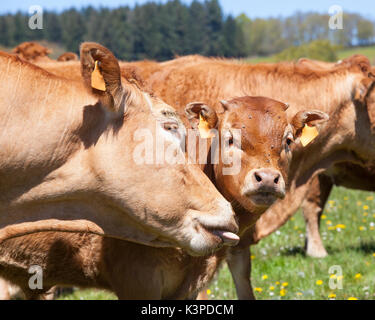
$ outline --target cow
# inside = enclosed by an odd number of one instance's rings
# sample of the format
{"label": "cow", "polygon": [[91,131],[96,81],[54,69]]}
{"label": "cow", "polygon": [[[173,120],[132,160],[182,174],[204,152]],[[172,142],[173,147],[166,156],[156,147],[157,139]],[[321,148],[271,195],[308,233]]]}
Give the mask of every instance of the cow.
{"label": "cow", "polygon": [[57,61],[61,62],[72,61],[77,61],[79,60],[78,55],[72,52],[66,52],[62,54],[57,58]]}
{"label": "cow", "polygon": [[[193,255],[204,255],[236,243],[238,228],[231,205],[217,190],[197,165],[158,163],[136,163],[134,155],[139,146],[135,135],[139,128],[150,130],[153,136],[162,135],[166,147],[176,148],[176,153],[185,156],[179,147],[186,131],[175,110],[156,97],[142,90],[135,84],[121,78],[118,62],[109,50],[95,43],[84,43],[81,47],[82,82],[64,80],[11,54],[0,53],[0,122],[1,126],[0,145],[0,241],[36,232],[50,231],[91,233],[158,247],[180,247]],[[93,86],[94,71],[104,87]]]}
{"label": "cow", "polygon": [[[306,224],[306,255],[316,258],[323,258],[328,255],[320,236],[319,229],[320,219],[327,201],[334,185],[348,188],[369,191],[375,191],[375,159],[367,159],[369,160],[361,164],[355,163],[339,163],[334,165],[324,172],[313,178],[310,189],[307,194],[306,198],[302,204],[303,213]],[[375,128],[375,90],[371,89],[366,99],[367,106],[371,128],[371,132],[367,138],[370,142],[374,138]],[[371,74],[375,74],[375,69],[373,66]],[[363,141],[365,145],[369,141]]]}
{"label": "cow", "polygon": [[[208,104],[213,104],[217,101],[228,96],[255,95],[263,95],[289,103],[291,107],[287,112],[293,115],[296,111],[309,108],[318,109],[329,114],[331,121],[320,126],[318,138],[304,149],[299,145],[293,149],[293,159],[290,172],[290,182],[285,200],[279,201],[264,214],[247,234],[241,236],[240,244],[231,250],[227,260],[235,282],[239,299],[254,299],[249,279],[250,273],[249,245],[257,243],[285,223],[301,204],[311,183],[310,178],[338,162],[359,163],[375,157],[374,139],[370,141],[370,145],[362,142],[368,140],[370,129],[369,115],[374,114],[371,106],[365,103],[366,97],[373,83],[370,73],[370,64],[367,58],[358,54],[343,61],[331,70],[327,68],[310,68],[294,63],[285,63],[249,65],[244,63],[217,59],[200,58],[202,60],[184,67],[184,62],[177,68],[178,60],[171,69],[167,67],[151,76],[149,82],[153,90],[168,103],[179,109],[189,100],[199,99]],[[355,125],[361,123],[360,129]]]}
{"label": "cow", "polygon": [[16,54],[21,58],[32,63],[37,63],[53,61],[48,55],[53,52],[51,50],[47,48],[36,42],[24,42],[15,47],[12,51],[12,53]]}
{"label": "cow", "polygon": [[[200,290],[210,282],[228,253],[226,248],[205,257],[194,257],[187,254],[185,250],[154,248],[120,240],[82,233],[64,234],[57,232],[46,232],[4,240],[0,249],[0,274],[20,286],[28,299],[38,298],[53,285],[70,285],[101,288],[114,291],[120,299],[180,299],[195,298]],[[201,168],[236,209],[236,213],[240,228],[239,234],[246,232],[266,209],[277,200],[284,197],[289,167],[292,158],[291,149],[294,142],[302,134],[301,130],[306,124],[317,125],[328,120],[327,114],[315,110],[299,111],[289,124],[286,117],[287,104],[272,99],[261,97],[243,97],[221,102],[218,110],[200,102],[189,103],[184,109],[187,124],[195,131],[203,135],[205,129],[224,133],[224,137],[228,141],[229,151],[222,153],[217,163],[211,161],[211,155],[217,152],[211,141],[211,147],[202,152],[207,161],[201,163]],[[30,265],[39,265],[43,271],[44,290],[29,290],[28,285],[29,274],[27,270]],[[225,159],[231,155],[238,154],[241,160],[240,172],[232,175],[223,175],[223,169],[229,169]],[[207,142],[206,138],[202,138],[199,145]],[[241,135],[234,134],[236,129],[241,131]],[[193,153],[191,160],[196,160]]]}

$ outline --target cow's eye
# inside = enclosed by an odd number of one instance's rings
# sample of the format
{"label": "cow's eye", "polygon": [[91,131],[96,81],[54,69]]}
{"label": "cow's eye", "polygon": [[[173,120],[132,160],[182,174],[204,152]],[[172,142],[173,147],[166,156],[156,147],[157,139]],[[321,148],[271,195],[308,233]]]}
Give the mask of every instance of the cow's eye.
{"label": "cow's eye", "polygon": [[163,124],[165,130],[168,131],[174,132],[178,130],[179,126],[178,127],[178,123],[174,122],[167,122]]}

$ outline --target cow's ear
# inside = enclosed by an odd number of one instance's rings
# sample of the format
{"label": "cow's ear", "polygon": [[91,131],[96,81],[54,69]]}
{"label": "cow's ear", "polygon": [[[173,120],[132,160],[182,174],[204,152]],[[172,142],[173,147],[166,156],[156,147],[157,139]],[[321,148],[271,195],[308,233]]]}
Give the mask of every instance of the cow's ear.
{"label": "cow's ear", "polygon": [[355,100],[361,103],[365,103],[369,92],[372,87],[374,80],[372,77],[372,73],[369,73],[369,77],[364,79],[359,83],[355,89],[354,94],[354,100]]}
{"label": "cow's ear", "polygon": [[202,102],[193,102],[188,104],[185,108],[185,112],[186,116],[189,121],[192,128],[195,129],[199,129],[201,137],[205,139],[210,138],[214,135],[209,132],[217,127],[218,119],[216,111]]}
{"label": "cow's ear", "polygon": [[317,125],[328,121],[329,119],[329,115],[321,111],[315,110],[308,111],[301,111],[296,114],[292,119],[291,124],[294,130],[294,138],[301,138],[301,143],[302,141],[303,146],[306,146],[310,143],[317,137],[319,133],[316,127]]}
{"label": "cow's ear", "polygon": [[117,60],[110,50],[96,43],[87,42],[82,44],[80,48],[81,66],[81,72],[86,86],[96,95],[100,98],[100,100],[104,107],[113,112],[124,112],[125,104],[125,99],[126,92],[121,83],[121,74],[119,64]]}

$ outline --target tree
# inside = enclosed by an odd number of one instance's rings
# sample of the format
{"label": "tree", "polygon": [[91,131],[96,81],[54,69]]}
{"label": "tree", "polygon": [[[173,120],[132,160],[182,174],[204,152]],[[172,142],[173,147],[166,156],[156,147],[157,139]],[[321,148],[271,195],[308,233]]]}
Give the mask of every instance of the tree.
{"label": "tree", "polygon": [[373,23],[368,20],[362,19],[358,21],[357,28],[357,34],[358,40],[361,45],[367,45],[371,43],[373,41],[375,33]]}

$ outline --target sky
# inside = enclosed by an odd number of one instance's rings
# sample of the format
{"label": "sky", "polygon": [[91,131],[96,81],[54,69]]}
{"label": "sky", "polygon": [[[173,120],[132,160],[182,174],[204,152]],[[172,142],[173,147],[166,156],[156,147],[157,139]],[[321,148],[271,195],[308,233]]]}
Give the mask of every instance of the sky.
{"label": "sky", "polygon": [[[308,11],[314,11],[322,13],[328,13],[329,8],[333,5],[341,5],[344,11],[349,12],[359,13],[368,18],[375,19],[375,0],[313,0],[309,1],[293,0],[266,0],[262,1],[256,0],[219,0],[223,9],[225,14],[231,14],[235,16],[245,12],[250,18],[254,18],[258,17],[263,18],[272,17],[285,17],[291,15],[297,11],[305,12]],[[73,6],[77,8],[90,5],[96,6],[115,7],[122,5],[134,6],[136,3],[141,4],[151,0],[63,0],[56,1],[44,0],[0,0],[0,14],[8,12],[12,13],[18,10],[27,12],[31,5],[39,5],[46,10],[56,10],[60,11]],[[183,0],[181,1],[189,4],[192,0]],[[158,0],[154,2],[165,2],[168,0]]]}

